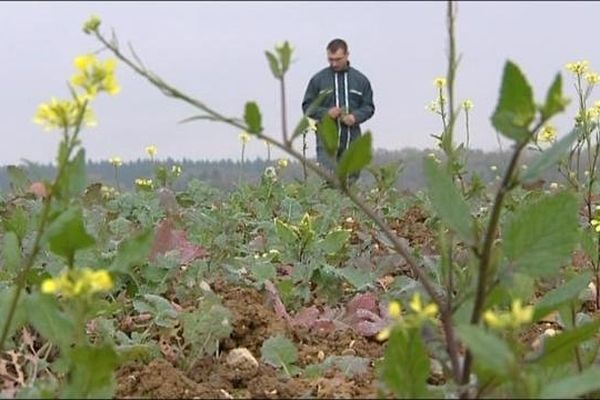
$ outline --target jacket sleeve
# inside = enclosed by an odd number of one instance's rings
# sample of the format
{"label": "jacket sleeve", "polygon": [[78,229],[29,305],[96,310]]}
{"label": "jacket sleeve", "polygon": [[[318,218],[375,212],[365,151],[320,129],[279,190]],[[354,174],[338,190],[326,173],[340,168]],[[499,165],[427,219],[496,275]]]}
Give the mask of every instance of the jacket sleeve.
{"label": "jacket sleeve", "polygon": [[362,123],[371,118],[375,111],[375,106],[373,100],[373,94],[371,86],[369,81],[367,80],[363,88],[363,95],[362,102],[361,106],[357,109],[353,110],[352,113],[355,117],[358,124]]}
{"label": "jacket sleeve", "polygon": [[319,93],[319,88],[315,81],[314,77],[310,80],[305,93],[304,98],[302,104],[302,108],[303,112],[306,116],[316,120],[320,121],[327,112],[328,111],[326,107],[318,106],[320,107],[312,107],[312,110],[308,111],[311,105],[317,98]]}

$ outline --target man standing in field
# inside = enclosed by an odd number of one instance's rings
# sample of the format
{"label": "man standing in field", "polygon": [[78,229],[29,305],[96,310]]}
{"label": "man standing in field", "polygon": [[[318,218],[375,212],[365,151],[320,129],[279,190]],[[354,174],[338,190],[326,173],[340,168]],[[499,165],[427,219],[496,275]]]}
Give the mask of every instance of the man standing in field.
{"label": "man standing in field", "polygon": [[[306,89],[302,105],[303,112],[308,117],[316,120],[318,124],[323,118],[327,114],[337,122],[339,142],[336,160],[332,160],[326,152],[320,137],[317,134],[316,149],[318,163],[333,172],[336,163],[352,141],[361,135],[360,124],[371,118],[375,111],[372,89],[368,78],[355,68],[351,67],[348,59],[349,55],[347,43],[341,39],[333,39],[326,48],[329,66],[316,73],[310,80]],[[326,91],[331,92],[324,99],[319,106],[309,110],[309,108],[318,96]],[[358,174],[350,177],[351,182],[358,179]]]}

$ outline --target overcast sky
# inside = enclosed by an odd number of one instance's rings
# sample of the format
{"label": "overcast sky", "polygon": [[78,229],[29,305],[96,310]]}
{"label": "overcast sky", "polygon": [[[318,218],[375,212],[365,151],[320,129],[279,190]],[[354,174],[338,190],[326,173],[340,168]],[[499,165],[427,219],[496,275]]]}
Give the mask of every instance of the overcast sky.
{"label": "overcast sky", "polygon": [[[301,99],[310,76],[326,65],[325,45],[336,36],[347,40],[352,64],[370,78],[377,112],[362,127],[373,131],[375,148],[400,149],[404,147],[431,148],[434,144],[431,134],[440,134],[440,119],[424,108],[435,96],[433,78],[445,75],[447,67],[446,2],[319,2],[0,2],[0,43],[2,82],[0,93],[0,166],[25,160],[50,163],[55,157],[59,132],[45,132],[31,121],[38,104],[53,97],[68,98],[66,82],[74,72],[72,62],[75,56],[100,49],[98,41],[82,32],[82,24],[92,12],[102,19],[101,31],[108,35],[113,28],[124,48],[129,41],[147,66],[168,82],[226,115],[242,117],[245,101],[255,100],[261,108],[266,132],[280,138],[279,96],[278,85],[272,76],[263,51],[287,39],[295,48],[292,66],[287,76],[290,129],[301,117]],[[456,26],[458,52],[462,55],[457,78],[456,100],[472,99],[471,143],[474,148],[494,151],[498,146],[489,118],[496,104],[503,65],[508,58],[519,65],[532,84],[537,102],[541,102],[556,72],[563,72],[565,92],[574,99],[573,81],[564,68],[566,62],[588,59],[592,70],[600,71],[598,23],[600,2],[459,2]],[[100,96],[93,105],[99,126],[82,131],[88,159],[100,160],[117,155],[128,161],[143,158],[145,145],[156,144],[159,158],[218,159],[240,157],[240,144],[237,129],[209,121],[178,124],[181,119],[197,114],[190,106],[166,97],[120,62],[116,71],[122,90],[116,97]],[[574,100],[566,113],[554,120],[561,136],[570,128],[575,108]],[[248,144],[247,156],[266,158],[266,145],[255,140]],[[462,121],[457,127],[458,140],[465,137]],[[314,155],[314,137],[309,140],[309,155]],[[600,99],[600,87],[591,99]]]}

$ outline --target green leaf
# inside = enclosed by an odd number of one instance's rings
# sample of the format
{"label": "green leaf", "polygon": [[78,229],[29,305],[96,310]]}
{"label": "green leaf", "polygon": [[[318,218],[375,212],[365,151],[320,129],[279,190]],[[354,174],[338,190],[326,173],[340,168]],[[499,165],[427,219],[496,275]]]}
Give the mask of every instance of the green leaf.
{"label": "green leaf", "polygon": [[591,271],[584,271],[568,282],[548,292],[536,303],[532,321],[536,321],[547,315],[552,311],[557,310],[560,306],[573,300],[577,299],[582,290],[587,287],[592,277]]}
{"label": "green leaf", "polygon": [[591,366],[578,374],[570,376],[551,382],[543,387],[538,397],[542,399],[556,399],[581,398],[582,396],[594,391],[600,390],[600,368],[596,366]]}
{"label": "green leaf", "polygon": [[280,79],[283,75],[283,74],[276,56],[271,52],[269,51],[265,51],[265,54],[269,62],[270,69],[273,74],[275,78]]}
{"label": "green leaf", "polygon": [[256,279],[258,283],[263,283],[267,280],[273,280],[276,276],[276,268],[272,263],[268,262],[259,262],[254,264],[251,270],[252,275]]}
{"label": "green leaf", "polygon": [[[0,332],[4,332],[5,325],[8,321],[8,316],[13,299],[17,288],[14,286],[0,291]],[[15,331],[23,326],[27,321],[26,310],[23,305],[26,298],[22,294],[16,307],[8,332],[7,338],[11,338]],[[11,339],[7,339],[8,342]]]}
{"label": "green leaf", "polygon": [[17,235],[13,232],[10,231],[5,233],[3,243],[3,250],[2,248],[4,266],[9,273],[15,274],[19,271],[21,263],[21,250],[18,239]]}
{"label": "green leaf", "polygon": [[547,93],[545,104],[541,108],[541,116],[543,120],[548,120],[553,116],[565,110],[565,107],[569,104],[569,100],[565,99],[562,95],[562,78],[560,74],[561,73],[557,73],[553,82]]}
{"label": "green leaf", "polygon": [[47,231],[45,234],[50,246],[50,250],[56,254],[64,257],[68,260],[72,260],[76,251],[94,245],[96,240],[86,232],[83,222],[83,213],[81,207],[70,207],[49,224]]}
{"label": "green leaf", "polygon": [[287,376],[291,377],[300,371],[298,369],[294,364],[298,359],[298,353],[296,348],[290,340],[281,335],[277,335],[271,337],[264,342],[261,348],[261,359],[266,363],[278,368],[283,368]]}
{"label": "green leaf", "polygon": [[534,119],[536,110],[532,90],[527,80],[516,64],[507,61],[504,68],[500,93],[500,97],[494,113],[491,119],[494,127],[503,135],[520,143],[524,143],[530,138],[529,125]]}
{"label": "green leaf", "polygon": [[447,226],[459,234],[463,240],[469,244],[474,242],[474,238],[472,230],[472,217],[470,213],[468,205],[458,190],[456,186],[447,172],[438,166],[434,160],[427,157],[424,161],[424,168],[427,181],[427,186],[430,199],[435,210]]}
{"label": "green leaf", "polygon": [[534,277],[547,276],[557,272],[560,267],[570,259],[572,251],[579,237],[578,232],[578,206],[576,197],[566,191],[553,196],[545,197],[540,200],[518,209],[509,221],[505,230],[505,252],[507,256],[517,267],[519,271]]}
{"label": "green leaf", "polygon": [[570,133],[555,143],[548,149],[538,156],[522,177],[522,181],[526,182],[538,179],[541,174],[560,160],[563,155],[570,149],[572,144],[581,133],[582,127],[575,127]]}
{"label": "green leaf", "polygon": [[133,301],[133,305],[136,311],[140,313],[150,313],[154,318],[154,323],[161,327],[172,327],[176,325],[178,313],[170,302],[166,299],[158,295],[146,294],[142,298]]}
{"label": "green leaf", "polygon": [[[299,135],[304,133],[309,126],[308,119],[307,115],[311,115],[311,114],[316,108],[320,106],[324,99],[332,93],[332,90],[325,90],[316,97],[312,102],[307,109],[306,113],[301,119],[294,130],[292,135],[291,140],[295,139]],[[336,140],[336,148],[337,146],[337,138]],[[334,123],[335,126],[335,120]]]}
{"label": "green leaf", "polygon": [[359,172],[371,162],[372,158],[372,135],[370,131],[367,132],[351,142],[347,150],[343,154],[337,168],[337,174],[342,179],[351,174]]}
{"label": "green leaf", "polygon": [[289,246],[295,245],[299,238],[297,230],[292,229],[292,227],[284,222],[277,218],[275,220],[275,225],[277,236],[283,243]]}
{"label": "green leaf", "polygon": [[345,279],[357,290],[362,290],[373,284],[374,280],[374,275],[369,271],[350,266],[338,270],[339,275]]}
{"label": "green leaf", "polygon": [[482,368],[489,369],[502,376],[506,374],[515,361],[514,355],[508,345],[502,340],[493,334],[486,331],[481,327],[468,324],[466,325],[461,325],[457,327],[457,333],[460,338],[472,352],[476,361]]}
{"label": "green leaf", "polygon": [[339,141],[339,136],[338,129],[336,121],[327,114],[325,114],[317,128],[317,134],[321,139],[324,146],[327,154],[331,157],[335,157],[338,149]]}
{"label": "green leaf", "polygon": [[88,345],[75,347],[70,355],[72,364],[70,378],[60,398],[112,398],[116,389],[115,370],[118,365],[118,357],[113,347],[109,344],[104,344],[99,346],[94,346]]}
{"label": "green leaf", "polygon": [[397,397],[409,398],[419,398],[428,397],[426,382],[429,375],[430,363],[428,355],[419,331],[415,328],[408,328],[407,330],[399,329],[394,329],[391,334],[388,342],[382,367],[382,378],[384,382]]}
{"label": "green leaf", "polygon": [[347,242],[350,236],[350,232],[346,230],[338,230],[330,232],[327,236],[321,239],[317,243],[317,247],[321,250],[326,254],[334,254],[341,250]]}
{"label": "green leaf", "polygon": [[263,128],[262,127],[262,119],[260,111],[258,105],[254,102],[247,102],[245,106],[244,120],[247,126],[248,133],[253,134],[257,134],[261,132]]}
{"label": "green leaf", "polygon": [[276,50],[279,56],[280,62],[281,60],[281,64],[282,76],[289,69],[290,63],[291,61],[292,49],[288,41],[285,41],[282,46],[280,46],[276,47]]}
{"label": "green leaf", "polygon": [[66,314],[60,310],[59,304],[55,297],[38,293],[34,293],[27,298],[25,305],[29,322],[42,336],[59,347],[62,351],[66,351],[70,348],[73,333],[76,328],[71,318]]}
{"label": "green leaf", "polygon": [[109,268],[110,271],[128,273],[130,268],[135,265],[143,264],[150,253],[154,237],[153,230],[149,228],[140,234],[131,238],[129,238],[120,243],[114,260]]}
{"label": "green leaf", "polygon": [[575,347],[581,343],[594,337],[600,326],[600,317],[573,329],[568,330],[554,336],[547,337],[544,342],[544,350],[538,361],[541,364],[547,366],[560,365],[574,360],[575,355],[574,352]]}
{"label": "green leaf", "polygon": [[229,337],[233,329],[231,322],[232,320],[232,314],[228,309],[218,303],[203,302],[197,310],[190,312],[181,313],[180,316],[183,326],[183,336],[187,344],[191,345],[194,358],[205,354],[210,355],[215,354],[218,348],[218,343],[222,340]]}
{"label": "green leaf", "polygon": [[323,372],[335,367],[347,377],[351,378],[362,375],[368,372],[370,360],[366,358],[353,356],[328,356],[321,364],[322,370]]}
{"label": "green leaf", "polygon": [[3,216],[2,221],[5,230],[14,232],[21,241],[26,235],[29,227],[29,223],[31,218],[25,210],[20,207],[16,207],[12,212],[9,217]]}

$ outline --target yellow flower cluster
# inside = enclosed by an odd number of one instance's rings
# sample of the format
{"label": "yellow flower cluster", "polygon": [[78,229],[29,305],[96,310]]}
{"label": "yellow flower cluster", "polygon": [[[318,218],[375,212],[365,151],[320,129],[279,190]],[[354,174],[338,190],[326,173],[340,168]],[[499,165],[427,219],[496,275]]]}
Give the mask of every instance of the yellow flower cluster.
{"label": "yellow flower cluster", "polygon": [[531,321],[533,314],[534,306],[527,306],[523,307],[521,299],[516,299],[512,301],[510,312],[495,312],[491,310],[488,310],[484,313],[483,318],[487,325],[495,329],[512,328],[516,328]]}
{"label": "yellow flower cluster", "polygon": [[118,193],[118,192],[114,187],[110,187],[103,185],[100,190],[103,199],[108,200],[115,197]]}
{"label": "yellow flower cluster", "polygon": [[538,140],[541,142],[553,142],[556,138],[556,130],[552,125],[548,124],[542,128],[540,133],[538,135]]}
{"label": "yellow flower cluster", "polygon": [[93,14],[92,14],[88,20],[84,23],[83,30],[86,34],[97,31],[101,23],[101,21],[99,17]]}
{"label": "yellow flower cluster", "polygon": [[[84,99],[80,97],[75,100],[60,100],[52,97],[49,103],[43,103],[39,105],[33,120],[35,123],[43,126],[44,130],[48,131],[54,129],[64,129],[76,127],[79,122],[79,118],[82,118],[82,122],[87,126],[92,127],[96,125],[96,120],[92,110],[88,107],[83,110],[84,104]],[[83,118],[80,116],[83,111]]]}
{"label": "yellow flower cluster", "polygon": [[594,72],[590,72],[586,74],[585,73],[585,78],[589,85],[595,85],[600,82],[600,75]]}
{"label": "yellow flower cluster", "polygon": [[285,169],[288,165],[288,159],[284,158],[277,160],[277,166],[281,169]]}
{"label": "yellow flower cluster", "polygon": [[107,59],[104,63],[100,62],[94,54],[87,54],[75,58],[74,64],[78,72],[72,76],[71,83],[76,87],[80,87],[84,89],[86,93],[90,98],[94,98],[98,92],[104,91],[111,95],[116,94],[121,90],[116,80],[114,73],[116,65],[116,59]]}
{"label": "yellow flower cluster", "polygon": [[122,163],[123,163],[121,158],[117,156],[116,156],[108,159],[108,162],[115,167],[118,167],[122,165]]}
{"label": "yellow flower cluster", "polygon": [[141,178],[137,178],[135,181],[135,184],[138,188],[143,189],[153,189],[154,186],[153,183],[152,179]]}
{"label": "yellow flower cluster", "polygon": [[182,170],[181,166],[177,165],[173,165],[171,169],[172,174],[176,177],[178,177],[182,174]]}
{"label": "yellow flower cluster", "polygon": [[580,76],[587,72],[589,68],[589,62],[586,60],[581,60],[583,61],[579,61],[568,63],[565,66],[566,69],[572,73],[577,76]]}
{"label": "yellow flower cluster", "polygon": [[[432,303],[425,305],[422,302],[419,292],[415,292],[409,304],[410,307],[414,314],[407,318],[406,324],[418,325],[426,320],[435,318],[438,312],[438,308],[436,304]],[[376,337],[379,341],[387,340],[389,337],[394,326],[403,322],[401,314],[401,307],[400,303],[396,301],[391,301],[388,306],[388,314],[395,322],[392,326],[388,326],[378,333]]]}
{"label": "yellow flower cluster", "polygon": [[93,270],[89,268],[82,268],[64,272],[59,277],[47,279],[42,282],[41,289],[42,293],[51,294],[60,294],[66,297],[73,297],[111,290],[113,286],[113,280],[107,270]]}

